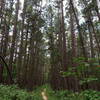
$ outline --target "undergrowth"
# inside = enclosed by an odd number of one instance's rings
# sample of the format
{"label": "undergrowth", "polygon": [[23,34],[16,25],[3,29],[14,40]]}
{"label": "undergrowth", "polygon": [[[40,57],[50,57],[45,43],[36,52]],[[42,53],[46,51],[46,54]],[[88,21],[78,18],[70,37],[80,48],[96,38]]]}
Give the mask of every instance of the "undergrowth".
{"label": "undergrowth", "polygon": [[6,85],[0,85],[0,100],[43,100],[41,93],[45,88],[45,95],[47,96],[48,100],[100,100],[100,92],[95,91],[91,90],[86,90],[79,93],[78,92],[74,93],[66,90],[65,92],[65,90],[59,91],[53,91],[49,85],[45,85],[34,90],[35,91],[29,92],[28,91],[24,89],[19,89],[16,85],[6,86],[8,85],[4,86]]}

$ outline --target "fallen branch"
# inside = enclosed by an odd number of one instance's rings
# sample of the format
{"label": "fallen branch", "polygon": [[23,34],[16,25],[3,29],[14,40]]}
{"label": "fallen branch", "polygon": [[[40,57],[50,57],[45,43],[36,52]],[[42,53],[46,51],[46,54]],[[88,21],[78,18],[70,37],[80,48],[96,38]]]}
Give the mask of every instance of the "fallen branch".
{"label": "fallen branch", "polygon": [[8,76],[9,74],[10,82],[13,83],[14,83],[12,76],[12,75],[7,64],[2,56],[0,56],[0,58],[3,62],[4,63],[7,70]]}

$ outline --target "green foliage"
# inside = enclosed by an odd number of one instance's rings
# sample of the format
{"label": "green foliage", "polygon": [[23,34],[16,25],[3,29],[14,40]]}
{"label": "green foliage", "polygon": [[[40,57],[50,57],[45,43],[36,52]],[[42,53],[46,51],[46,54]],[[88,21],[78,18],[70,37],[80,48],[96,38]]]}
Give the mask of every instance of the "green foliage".
{"label": "green foliage", "polygon": [[80,93],[81,98],[82,97],[84,97],[85,100],[100,100],[100,92],[89,90],[87,90]]}
{"label": "green foliage", "polygon": [[94,58],[88,59],[88,62],[85,61],[85,58],[81,57],[77,58],[74,59],[74,64],[75,62],[77,66],[73,67],[75,66],[71,67],[69,67],[68,71],[64,72],[61,72],[62,76],[65,77],[70,77],[70,76],[78,78],[80,80],[80,84],[82,85],[88,83],[96,81],[100,81],[100,74],[99,76],[100,70],[100,66],[96,58]]}
{"label": "green foliage", "polygon": [[0,100],[32,100],[33,96],[25,90],[20,90],[17,86],[13,85],[9,86],[0,85]]}
{"label": "green foliage", "polygon": [[35,90],[31,92],[27,92],[26,90],[19,89],[18,87],[14,85],[8,86],[0,85],[0,100],[43,100],[42,97],[41,92],[44,91],[45,88],[46,97],[47,95],[48,99],[49,100],[100,100],[100,92],[95,91],[91,90],[82,91],[81,93],[75,92],[77,93],[70,92],[72,91],[63,90],[57,91],[53,91],[49,85],[45,85],[36,89]]}
{"label": "green foliage", "polygon": [[57,96],[58,100],[64,100],[71,99],[67,97],[73,92],[65,90],[60,90],[62,91],[57,91],[55,95]]}
{"label": "green foliage", "polygon": [[86,78],[83,78],[83,80],[80,80],[80,85],[82,85],[86,83],[89,83],[94,81],[98,81],[98,78],[94,77],[90,77]]}
{"label": "green foliage", "polygon": [[85,90],[87,91],[82,91],[81,93],[75,92],[77,93],[73,93],[68,91],[61,91],[57,92],[56,96],[58,97],[58,100],[100,100],[100,92],[89,90]]}
{"label": "green foliage", "polygon": [[69,76],[73,76],[77,74],[74,72],[72,72],[68,70],[67,72],[61,72],[62,76],[64,77]]}

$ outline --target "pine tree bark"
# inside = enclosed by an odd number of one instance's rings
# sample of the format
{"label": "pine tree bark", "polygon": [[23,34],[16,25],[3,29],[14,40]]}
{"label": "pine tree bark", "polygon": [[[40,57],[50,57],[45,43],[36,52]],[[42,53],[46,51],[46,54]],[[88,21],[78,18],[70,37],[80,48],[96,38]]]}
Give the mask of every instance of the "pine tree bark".
{"label": "pine tree bark", "polygon": [[19,0],[17,0],[16,7],[15,19],[14,22],[15,20],[14,24],[13,33],[12,40],[12,42],[11,46],[10,51],[9,63],[9,67],[12,72],[13,63],[14,57],[15,46],[17,34],[18,28],[17,30],[18,21],[19,7],[19,2],[20,4]]}
{"label": "pine tree bark", "polygon": [[18,75],[17,73],[18,77],[17,75],[18,81],[18,83],[21,84],[20,80],[21,81],[22,70],[24,69],[22,69],[23,65],[22,67],[23,62],[22,64],[23,60],[23,54],[24,56],[23,51],[24,49],[23,44],[24,40],[23,42],[24,35],[24,31],[25,27],[24,29],[25,23],[25,17],[27,4],[27,0],[24,0],[24,4],[22,16],[21,30],[21,40],[19,48],[18,61],[17,68],[19,69],[17,71]]}
{"label": "pine tree bark", "polygon": [[78,18],[76,14],[75,9],[73,4],[73,0],[70,0],[70,4],[72,8],[76,22],[78,31],[79,33],[79,37],[81,45],[81,50],[84,57],[87,62],[87,56],[85,47],[84,42],[84,40],[82,34],[81,27],[80,27]]}
{"label": "pine tree bark", "polygon": [[66,46],[66,41],[65,28],[64,18],[63,5],[63,0],[61,0],[61,28],[62,36],[63,40],[62,38],[63,42],[62,40],[63,52],[63,67],[66,71],[67,67],[67,59]]}

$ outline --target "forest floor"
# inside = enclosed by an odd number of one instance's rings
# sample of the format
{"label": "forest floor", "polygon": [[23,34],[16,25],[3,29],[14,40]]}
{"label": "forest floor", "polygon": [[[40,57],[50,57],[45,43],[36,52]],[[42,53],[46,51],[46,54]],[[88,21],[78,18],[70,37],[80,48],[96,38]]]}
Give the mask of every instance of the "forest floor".
{"label": "forest floor", "polygon": [[15,85],[6,86],[4,85],[0,85],[0,100],[100,100],[100,91],[88,90],[83,91],[79,93],[78,92],[74,93],[70,91],[66,90],[54,91],[52,89],[49,85],[45,85],[41,87],[36,88],[36,89],[30,92],[26,91],[28,90],[22,89],[21,89]]}

